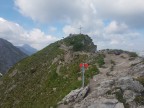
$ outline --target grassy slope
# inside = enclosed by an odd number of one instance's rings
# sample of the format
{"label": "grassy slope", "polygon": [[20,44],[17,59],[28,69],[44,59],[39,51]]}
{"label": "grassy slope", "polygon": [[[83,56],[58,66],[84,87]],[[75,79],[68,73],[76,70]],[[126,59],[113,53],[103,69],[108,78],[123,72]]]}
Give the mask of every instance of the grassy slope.
{"label": "grassy slope", "polygon": [[[60,42],[57,42],[50,45],[41,51],[23,60],[14,66],[2,79],[3,83],[0,87],[0,107],[5,108],[12,108],[10,107],[19,108],[44,108],[52,106],[56,107],[56,103],[58,102],[67,94],[72,90],[77,88],[81,86],[81,81],[78,81],[78,77],[82,76],[81,75],[79,67],[79,63],[86,62],[90,61],[91,65],[90,64],[89,69],[86,70],[86,83],[88,83],[89,77],[90,79],[93,75],[98,73],[98,70],[96,66],[96,62],[100,63],[99,62],[97,58],[99,58],[98,56],[92,57],[87,57],[89,56],[85,54],[78,56],[74,57],[73,61],[70,63],[66,63],[62,65],[61,64],[60,73],[62,74],[58,75],[56,72],[57,67],[59,64],[59,62],[55,62],[53,65],[52,62],[59,54],[60,59],[64,58],[65,51],[59,48],[60,44]],[[56,90],[52,89],[56,88]]]}

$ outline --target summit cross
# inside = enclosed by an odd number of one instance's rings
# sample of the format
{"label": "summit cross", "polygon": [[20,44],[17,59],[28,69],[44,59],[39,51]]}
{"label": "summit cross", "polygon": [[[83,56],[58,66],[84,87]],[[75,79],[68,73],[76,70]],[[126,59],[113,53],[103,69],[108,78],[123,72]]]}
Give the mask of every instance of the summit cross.
{"label": "summit cross", "polygon": [[81,35],[82,28],[84,27],[80,26],[79,30],[80,28],[80,33]]}

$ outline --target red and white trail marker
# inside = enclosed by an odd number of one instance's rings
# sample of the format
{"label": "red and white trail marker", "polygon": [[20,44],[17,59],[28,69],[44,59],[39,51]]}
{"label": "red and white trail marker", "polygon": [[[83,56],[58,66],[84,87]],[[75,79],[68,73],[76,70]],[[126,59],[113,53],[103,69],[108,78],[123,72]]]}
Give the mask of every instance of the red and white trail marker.
{"label": "red and white trail marker", "polygon": [[84,65],[84,68],[88,68],[89,65],[86,63],[80,63],[79,67],[80,66],[81,69]]}
{"label": "red and white trail marker", "polygon": [[80,65],[79,65],[82,71],[82,87],[84,87],[84,78],[85,68],[88,68],[89,65],[86,63],[80,63]]}

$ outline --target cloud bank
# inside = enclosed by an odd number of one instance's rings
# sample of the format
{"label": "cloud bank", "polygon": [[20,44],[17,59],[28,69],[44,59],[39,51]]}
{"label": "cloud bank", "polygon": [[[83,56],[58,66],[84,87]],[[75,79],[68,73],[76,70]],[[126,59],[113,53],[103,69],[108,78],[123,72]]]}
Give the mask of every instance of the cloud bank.
{"label": "cloud bank", "polygon": [[15,45],[29,44],[30,45],[34,47],[34,48],[41,49],[46,46],[50,43],[56,41],[57,39],[56,37],[49,35],[47,35],[39,29],[38,28],[34,28],[30,31],[26,31],[23,27],[16,23],[5,20],[7,19],[0,18],[0,38],[6,39],[7,40],[11,42]]}
{"label": "cloud bank", "polygon": [[59,21],[68,22],[72,22],[76,20],[78,20],[89,17],[89,19],[94,19],[97,17],[104,20],[104,19],[115,20],[119,22],[123,22],[134,27],[143,27],[144,23],[144,20],[142,20],[144,17],[144,1],[142,0],[97,0],[52,0],[15,0],[15,4],[20,12],[24,15],[33,19],[34,20],[42,22]]}
{"label": "cloud bank", "polygon": [[[124,48],[130,49],[139,48],[144,44],[139,44],[139,41],[140,42],[144,43],[142,40],[144,40],[143,36],[143,33],[139,32],[140,29],[144,29],[144,1],[142,0],[87,0],[14,0],[15,5],[17,10],[24,16],[28,17],[34,21],[48,24],[53,26],[50,30],[51,31],[55,31],[57,27],[55,27],[51,24],[57,24],[61,23],[63,24],[62,31],[66,37],[69,33],[79,33],[78,29],[81,24],[83,28],[82,32],[90,35],[96,44],[98,44],[99,49],[106,48],[119,48],[126,49]],[[6,31],[2,34],[6,34],[12,31],[13,37],[18,36],[18,34],[22,37],[20,42],[28,42],[32,45],[40,48],[41,44],[45,43],[44,44],[43,46],[52,41],[56,40],[56,38],[50,35],[48,35],[43,32],[39,29],[35,28],[30,31],[25,31],[20,25],[13,23],[13,29],[15,30],[10,29],[10,27],[6,26],[3,29],[4,25],[1,29]],[[9,36],[7,35],[7,39]]]}

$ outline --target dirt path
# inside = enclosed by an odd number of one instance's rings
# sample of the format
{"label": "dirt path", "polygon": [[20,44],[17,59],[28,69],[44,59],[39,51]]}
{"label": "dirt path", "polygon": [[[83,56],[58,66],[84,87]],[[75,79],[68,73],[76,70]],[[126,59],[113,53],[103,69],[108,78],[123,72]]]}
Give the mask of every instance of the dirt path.
{"label": "dirt path", "polygon": [[114,55],[116,54],[106,54],[105,59],[104,58],[105,63],[103,67],[104,68],[99,68],[100,72],[101,73],[93,77],[94,78],[90,80],[90,88],[92,92],[93,90],[94,89],[99,85],[101,81],[110,79],[115,77],[119,77],[116,75],[119,75],[124,76],[127,72],[130,66],[131,66],[131,62],[130,62],[128,54]]}

